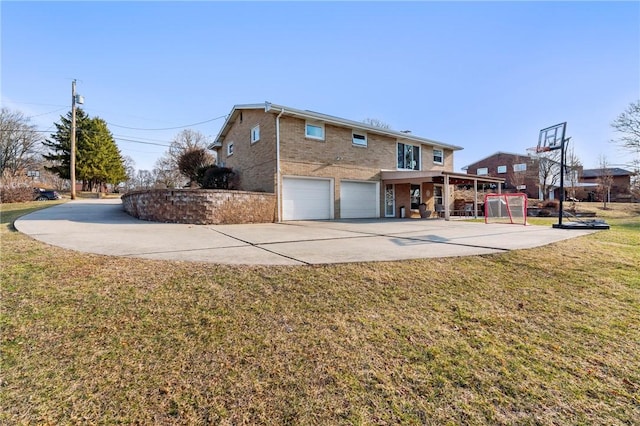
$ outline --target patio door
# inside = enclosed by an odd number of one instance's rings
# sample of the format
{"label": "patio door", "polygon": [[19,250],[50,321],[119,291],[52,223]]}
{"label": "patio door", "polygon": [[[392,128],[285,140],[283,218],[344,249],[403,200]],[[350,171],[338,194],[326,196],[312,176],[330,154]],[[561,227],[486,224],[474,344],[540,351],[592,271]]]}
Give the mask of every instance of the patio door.
{"label": "patio door", "polygon": [[395,189],[393,184],[385,184],[385,194],[384,198],[385,208],[385,217],[395,217]]}
{"label": "patio door", "polygon": [[416,210],[419,209],[419,205],[421,204],[421,185],[411,184],[410,190],[411,208],[412,210]]}
{"label": "patio door", "polygon": [[444,217],[444,205],[443,186],[441,185],[434,185],[434,203],[436,214],[440,217]]}

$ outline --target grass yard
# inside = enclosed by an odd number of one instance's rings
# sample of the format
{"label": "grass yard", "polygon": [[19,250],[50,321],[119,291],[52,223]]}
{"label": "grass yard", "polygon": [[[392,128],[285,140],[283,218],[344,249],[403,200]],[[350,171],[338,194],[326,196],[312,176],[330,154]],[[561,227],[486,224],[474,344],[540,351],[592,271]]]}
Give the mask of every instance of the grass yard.
{"label": "grass yard", "polygon": [[[612,229],[535,249],[475,257],[296,267],[242,267],[143,260],[81,254],[45,245],[12,230],[14,218],[46,204],[1,204],[1,307],[0,424],[287,424],[298,425],[445,424],[636,425],[640,418],[640,205],[610,205],[613,210],[598,211]],[[552,224],[557,220],[532,218],[536,224]]]}

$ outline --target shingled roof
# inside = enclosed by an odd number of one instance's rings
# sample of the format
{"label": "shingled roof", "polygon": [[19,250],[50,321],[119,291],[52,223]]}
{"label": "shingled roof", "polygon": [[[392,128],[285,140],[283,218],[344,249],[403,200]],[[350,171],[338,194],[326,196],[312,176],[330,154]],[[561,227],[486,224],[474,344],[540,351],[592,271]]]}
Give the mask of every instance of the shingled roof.
{"label": "shingled roof", "polygon": [[596,178],[600,177],[604,175],[609,175],[614,177],[619,176],[630,176],[634,174],[633,172],[624,169],[618,168],[609,168],[605,169],[583,169],[583,178]]}

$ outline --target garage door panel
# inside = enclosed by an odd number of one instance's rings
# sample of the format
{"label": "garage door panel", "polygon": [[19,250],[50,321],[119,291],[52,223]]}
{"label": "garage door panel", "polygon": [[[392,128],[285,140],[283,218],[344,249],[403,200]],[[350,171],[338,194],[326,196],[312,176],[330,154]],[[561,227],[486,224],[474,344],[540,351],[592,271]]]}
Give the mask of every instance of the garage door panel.
{"label": "garage door panel", "polygon": [[343,181],[340,185],[341,187],[340,218],[375,218],[379,217],[379,194],[378,185],[374,182],[353,182]]}
{"label": "garage door panel", "polygon": [[283,204],[283,220],[298,220],[331,219],[331,181],[326,179],[283,178],[283,192],[282,196]]}

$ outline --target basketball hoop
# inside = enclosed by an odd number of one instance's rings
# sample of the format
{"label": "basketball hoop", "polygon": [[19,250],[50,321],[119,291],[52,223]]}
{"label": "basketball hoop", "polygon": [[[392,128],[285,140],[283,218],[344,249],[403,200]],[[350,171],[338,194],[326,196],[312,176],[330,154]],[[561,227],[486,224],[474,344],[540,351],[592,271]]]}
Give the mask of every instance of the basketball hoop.
{"label": "basketball hoop", "polygon": [[539,135],[538,144],[536,148],[536,153],[541,153],[563,148],[566,128],[566,122],[565,122],[540,130]]}

